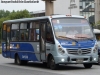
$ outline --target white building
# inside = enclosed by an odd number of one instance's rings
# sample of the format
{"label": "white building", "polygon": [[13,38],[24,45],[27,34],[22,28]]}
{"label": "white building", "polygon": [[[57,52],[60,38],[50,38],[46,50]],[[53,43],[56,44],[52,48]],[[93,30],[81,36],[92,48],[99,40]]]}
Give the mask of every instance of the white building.
{"label": "white building", "polygon": [[[80,14],[79,10],[80,12],[79,7],[79,0],[56,0],[54,3],[54,14],[68,14],[79,15]],[[76,8],[74,8],[70,9],[70,3],[71,5],[75,4]]]}
{"label": "white building", "polygon": [[[54,3],[54,14],[66,14],[79,15],[84,16],[88,19],[90,23],[94,23],[95,21],[95,8],[94,10],[95,6],[95,0],[56,0]],[[76,5],[76,8],[69,9],[70,5],[73,5],[73,3],[75,7]]]}
{"label": "white building", "polygon": [[[95,21],[95,8],[94,10],[95,6],[95,1],[93,0],[57,0],[55,1],[54,2],[54,14],[66,14],[79,15],[85,16],[89,21],[90,23],[94,23]],[[43,13],[45,13],[45,10],[44,12],[43,10],[42,15],[41,13],[38,13],[34,12],[32,13],[36,16],[39,16],[36,14],[40,14],[40,16],[45,16],[45,14],[44,15]],[[75,7],[70,9],[69,10],[70,7]]]}

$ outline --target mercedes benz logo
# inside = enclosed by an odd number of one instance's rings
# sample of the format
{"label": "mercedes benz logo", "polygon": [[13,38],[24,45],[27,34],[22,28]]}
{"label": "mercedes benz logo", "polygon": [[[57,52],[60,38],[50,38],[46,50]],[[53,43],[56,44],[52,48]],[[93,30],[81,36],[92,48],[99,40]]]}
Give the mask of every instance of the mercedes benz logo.
{"label": "mercedes benz logo", "polygon": [[77,52],[80,56],[82,54],[82,50],[80,49],[79,48]]}

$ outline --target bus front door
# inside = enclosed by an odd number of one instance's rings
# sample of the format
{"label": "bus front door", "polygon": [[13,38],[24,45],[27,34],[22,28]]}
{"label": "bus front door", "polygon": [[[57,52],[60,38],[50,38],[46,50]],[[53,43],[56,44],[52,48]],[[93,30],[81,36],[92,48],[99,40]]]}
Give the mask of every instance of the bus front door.
{"label": "bus front door", "polygon": [[6,44],[5,42],[6,48],[6,57],[10,58],[10,25],[7,25],[6,32]]}
{"label": "bus front door", "polygon": [[41,61],[45,61],[46,59],[46,36],[45,38],[46,34],[45,36],[46,32],[46,22],[41,22],[40,27],[40,59]]}

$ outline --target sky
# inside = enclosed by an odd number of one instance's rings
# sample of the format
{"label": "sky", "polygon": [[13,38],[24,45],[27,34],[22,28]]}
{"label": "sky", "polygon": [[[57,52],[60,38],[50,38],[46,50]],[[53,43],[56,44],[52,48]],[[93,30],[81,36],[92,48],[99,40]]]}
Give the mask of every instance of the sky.
{"label": "sky", "polygon": [[[18,10],[22,10],[26,9],[30,12],[34,11],[45,10],[45,2],[41,0],[39,0],[39,3],[1,3],[1,1],[0,2],[0,10],[3,10],[1,9],[12,11],[13,10],[17,11]],[[2,0],[2,1],[12,1],[10,0]],[[28,0],[26,0],[26,1],[30,1]],[[38,0],[33,0],[35,1],[36,1]],[[14,1],[16,0],[12,0]],[[25,1],[23,0],[21,0],[23,1]],[[32,1],[32,0],[31,0],[31,1]]]}

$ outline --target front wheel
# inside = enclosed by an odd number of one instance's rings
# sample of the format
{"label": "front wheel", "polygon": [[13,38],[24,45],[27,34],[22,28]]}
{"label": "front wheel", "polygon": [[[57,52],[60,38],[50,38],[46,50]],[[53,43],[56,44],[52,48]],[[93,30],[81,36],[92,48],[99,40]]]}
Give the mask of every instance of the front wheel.
{"label": "front wheel", "polygon": [[83,64],[85,68],[91,68],[92,66],[92,64],[90,63],[86,64]]}
{"label": "front wheel", "polygon": [[100,56],[99,54],[98,61],[98,65],[100,65]]}
{"label": "front wheel", "polygon": [[58,68],[58,64],[55,64],[55,60],[54,60],[53,56],[51,56],[49,62],[50,69],[54,70]]}

